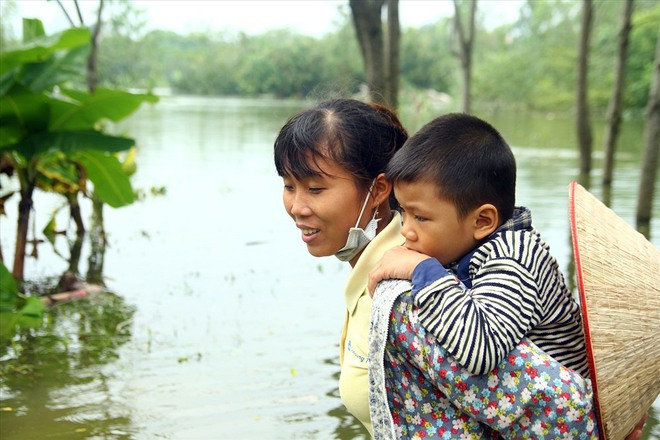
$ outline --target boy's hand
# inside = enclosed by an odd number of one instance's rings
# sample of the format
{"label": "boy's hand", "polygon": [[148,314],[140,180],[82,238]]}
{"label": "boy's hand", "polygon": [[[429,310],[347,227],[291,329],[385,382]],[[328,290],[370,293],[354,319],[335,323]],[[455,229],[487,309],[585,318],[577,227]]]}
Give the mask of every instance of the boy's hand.
{"label": "boy's hand", "polygon": [[372,298],[376,287],[381,280],[388,279],[404,279],[411,280],[413,271],[420,262],[430,258],[428,255],[423,254],[410,250],[403,246],[400,246],[389,250],[384,254],[382,258],[369,273],[368,284],[368,290]]}

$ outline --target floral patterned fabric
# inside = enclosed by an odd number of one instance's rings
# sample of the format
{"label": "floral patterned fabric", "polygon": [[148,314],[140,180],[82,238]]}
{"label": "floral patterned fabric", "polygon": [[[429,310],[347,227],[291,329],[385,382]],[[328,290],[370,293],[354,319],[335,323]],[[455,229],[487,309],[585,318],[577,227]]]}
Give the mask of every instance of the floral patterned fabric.
{"label": "floral patterned fabric", "polygon": [[598,433],[594,410],[591,382],[578,374],[563,367],[528,340],[523,340],[496,369],[485,375],[471,375],[459,365],[435,339],[420,325],[408,282],[391,280],[380,284],[374,297],[370,335],[369,369],[371,418],[376,439],[411,438],[467,439],[494,438],[517,439],[598,439]]}

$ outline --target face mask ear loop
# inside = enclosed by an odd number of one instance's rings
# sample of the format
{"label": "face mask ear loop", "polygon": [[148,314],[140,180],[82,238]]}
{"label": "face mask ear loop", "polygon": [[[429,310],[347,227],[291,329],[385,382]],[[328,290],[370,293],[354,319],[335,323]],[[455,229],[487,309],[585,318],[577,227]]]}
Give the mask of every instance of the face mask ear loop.
{"label": "face mask ear loop", "polygon": [[369,195],[370,195],[374,185],[375,185],[376,179],[374,179],[371,184],[361,210],[356,223],[355,228],[357,228],[367,204]]}

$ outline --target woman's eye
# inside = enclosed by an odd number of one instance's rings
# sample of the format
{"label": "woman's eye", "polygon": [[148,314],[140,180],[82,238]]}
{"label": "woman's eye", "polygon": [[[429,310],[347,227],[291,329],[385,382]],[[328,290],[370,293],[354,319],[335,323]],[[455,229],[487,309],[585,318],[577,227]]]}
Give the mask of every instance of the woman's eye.
{"label": "woman's eye", "polygon": [[293,190],[293,186],[291,185],[286,185],[285,183],[284,188],[284,190],[288,192],[294,191]]}
{"label": "woman's eye", "polygon": [[310,193],[316,194],[320,193],[323,189],[324,188],[310,187],[309,190]]}

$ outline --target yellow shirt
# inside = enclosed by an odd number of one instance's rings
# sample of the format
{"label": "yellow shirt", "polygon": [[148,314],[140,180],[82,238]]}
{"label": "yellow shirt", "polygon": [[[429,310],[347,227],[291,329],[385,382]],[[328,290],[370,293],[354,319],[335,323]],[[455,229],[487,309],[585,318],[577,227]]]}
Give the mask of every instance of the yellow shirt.
{"label": "yellow shirt", "polygon": [[349,275],[345,289],[345,297],[347,308],[346,318],[340,345],[340,364],[341,368],[339,384],[340,397],[349,411],[362,422],[373,436],[373,431],[370,419],[368,393],[368,337],[370,322],[372,300],[367,290],[368,274],[386,251],[394,247],[402,245],[405,241],[400,233],[401,223],[399,212],[394,212],[390,222],[366,247]]}

